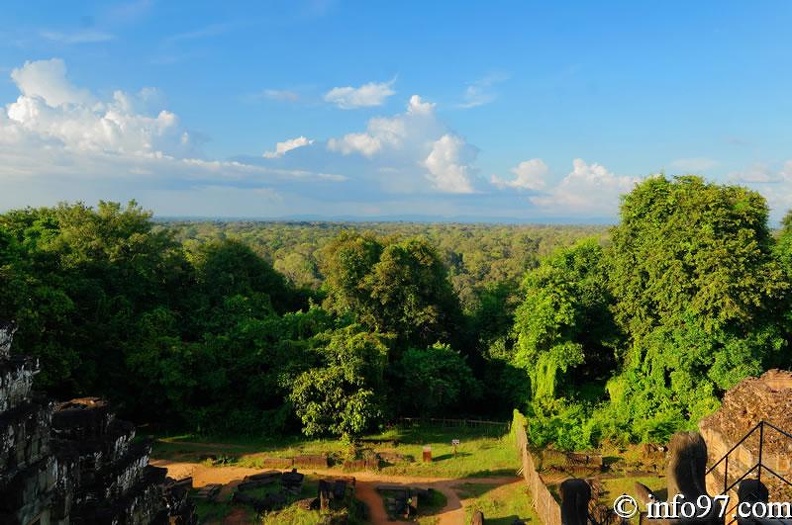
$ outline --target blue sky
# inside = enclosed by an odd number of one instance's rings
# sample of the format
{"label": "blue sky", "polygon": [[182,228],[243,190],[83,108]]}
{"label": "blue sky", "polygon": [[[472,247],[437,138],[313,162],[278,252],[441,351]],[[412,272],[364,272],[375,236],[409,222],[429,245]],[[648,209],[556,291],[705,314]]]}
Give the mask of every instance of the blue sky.
{"label": "blue sky", "polygon": [[618,2],[440,1],[385,2],[326,0],[199,2],[141,0],[126,2],[4,2],[0,19],[0,210],[68,201],[135,200],[161,216],[280,217],[303,215],[376,217],[499,218],[527,220],[616,220],[620,194],[651,173],[698,173],[714,181],[747,185],[765,195],[776,220],[792,206],[792,3],[785,1]]}

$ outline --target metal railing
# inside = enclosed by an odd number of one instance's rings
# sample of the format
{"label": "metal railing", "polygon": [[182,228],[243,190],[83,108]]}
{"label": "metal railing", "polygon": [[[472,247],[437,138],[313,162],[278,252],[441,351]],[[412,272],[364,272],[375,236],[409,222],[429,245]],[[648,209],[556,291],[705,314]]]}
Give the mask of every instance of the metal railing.
{"label": "metal railing", "polygon": [[[788,486],[792,487],[792,483],[774,470],[764,464],[764,451],[766,435],[768,431],[775,431],[792,443],[792,435],[769,422],[762,420],[756,425],[741,439],[734,445],[716,462],[706,471],[706,475],[711,474],[719,465],[724,464],[723,477],[723,487],[722,494],[726,494],[755,471],[757,481],[761,483],[762,470],[765,471],[784,483]],[[729,483],[729,468],[730,464],[729,459],[738,449],[744,443],[750,438],[755,435],[758,431],[758,455],[756,463],[736,478],[733,482]],[[731,509],[727,510],[724,515],[732,517],[736,504]],[[736,519],[732,519],[727,524],[735,523]]]}

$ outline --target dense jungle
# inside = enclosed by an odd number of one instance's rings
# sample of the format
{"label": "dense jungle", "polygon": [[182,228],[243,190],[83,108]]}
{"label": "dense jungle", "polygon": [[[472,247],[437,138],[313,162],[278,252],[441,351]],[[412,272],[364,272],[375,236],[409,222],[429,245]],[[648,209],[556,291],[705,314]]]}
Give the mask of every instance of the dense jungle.
{"label": "dense jungle", "polygon": [[208,435],[332,435],[350,439],[385,426],[399,417],[474,417],[507,421],[516,407],[528,416],[530,438],[535,445],[584,450],[607,440],[617,442],[663,441],[718,408],[722,393],[745,377],[792,364],[790,290],[792,283],[792,215],[775,231],[769,226],[767,205],[760,193],[738,186],[713,184],[695,176],[655,177],[644,180],[622,199],[618,223],[610,227],[544,225],[186,221],[158,219],[135,202],[65,203],[56,207],[13,210],[0,216],[0,318],[17,321],[14,352],[36,356],[42,361],[37,387],[56,399],[93,395],[107,397],[124,417],[159,430],[183,430]]}

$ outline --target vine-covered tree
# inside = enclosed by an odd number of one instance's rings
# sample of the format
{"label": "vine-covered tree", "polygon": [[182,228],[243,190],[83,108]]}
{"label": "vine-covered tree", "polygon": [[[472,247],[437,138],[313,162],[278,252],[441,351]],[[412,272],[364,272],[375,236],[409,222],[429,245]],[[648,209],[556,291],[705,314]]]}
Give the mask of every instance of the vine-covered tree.
{"label": "vine-covered tree", "polygon": [[642,183],[623,199],[620,224],[612,230],[610,285],[617,300],[614,310],[617,320],[629,337],[622,373],[609,383],[613,421],[641,439],[661,439],[680,427],[691,426],[717,406],[717,396],[747,375],[758,373],[777,359],[784,345],[774,307],[787,295],[788,283],[772,254],[773,241],[767,225],[768,211],[762,195],[742,187],[711,184],[691,175],[670,180],[664,177],[653,177]]}
{"label": "vine-covered tree", "polygon": [[513,359],[514,364],[528,371],[534,400],[566,396],[576,397],[585,383],[598,382],[603,384],[616,368],[616,346],[618,342],[618,332],[610,311],[613,299],[608,290],[606,270],[602,247],[593,239],[560,251],[527,274],[523,286],[525,299],[516,312],[514,329],[517,335],[517,344]]}

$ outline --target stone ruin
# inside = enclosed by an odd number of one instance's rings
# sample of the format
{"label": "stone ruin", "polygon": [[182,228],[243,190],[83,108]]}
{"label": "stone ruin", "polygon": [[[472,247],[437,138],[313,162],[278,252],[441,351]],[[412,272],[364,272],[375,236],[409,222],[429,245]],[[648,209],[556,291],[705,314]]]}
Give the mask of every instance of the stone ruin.
{"label": "stone ruin", "polygon": [[[715,463],[762,421],[768,422],[788,433],[792,433],[792,371],[771,370],[758,377],[749,377],[728,391],[724,396],[720,410],[700,421],[699,429],[708,445],[710,465]],[[728,477],[726,481],[726,466],[723,461],[707,478],[707,487],[710,493],[719,493],[723,491],[725,480],[729,485],[759,462],[760,431],[756,431],[734,450],[729,456]],[[762,437],[763,442],[761,463],[788,480],[792,479],[792,440],[770,427],[765,427]],[[772,500],[790,501],[792,497],[788,486],[763,469],[761,481],[766,484]],[[755,473],[748,477],[755,477]]]}
{"label": "stone ruin", "polygon": [[116,419],[105,401],[95,398],[84,398],[55,404],[33,392],[33,379],[39,370],[38,362],[28,357],[12,356],[10,351],[15,325],[3,322],[0,326],[0,522],[4,525],[196,525],[195,509],[189,499],[189,486],[166,478],[166,470],[148,465],[151,442],[135,442],[135,425]]}
{"label": "stone ruin", "polygon": [[[680,432],[673,435],[668,446],[644,445],[645,454],[655,454],[659,463],[668,452],[666,471],[667,487],[663,496],[654,493],[647,487],[636,481],[634,492],[641,507],[651,502],[665,501],[681,494],[687,502],[697,502],[702,495],[710,498],[723,492],[725,486],[735,485],[729,493],[729,508],[724,509],[729,524],[736,502],[787,502],[792,500],[789,484],[792,480],[792,436],[792,406],[792,371],[771,370],[758,377],[747,378],[726,393],[720,409],[699,423],[700,432]],[[616,517],[609,511],[600,515],[581,502],[596,502],[596,498],[590,499],[592,491],[599,494],[596,480],[569,478],[561,484],[561,525],[575,525],[583,523],[610,523]],[[695,518],[655,519],[661,525],[722,525],[725,519],[718,515],[722,508],[719,502],[697,510]],[[766,520],[738,517],[737,525],[755,525],[759,523],[791,523],[787,520]],[[784,433],[765,425],[760,435],[758,426],[762,421],[772,424]],[[766,469],[770,469],[787,481],[776,478]],[[716,466],[707,475],[707,464]],[[757,472],[762,469],[761,480],[757,479]],[[728,461],[719,461],[728,454]],[[760,443],[763,452],[759,456]]]}

